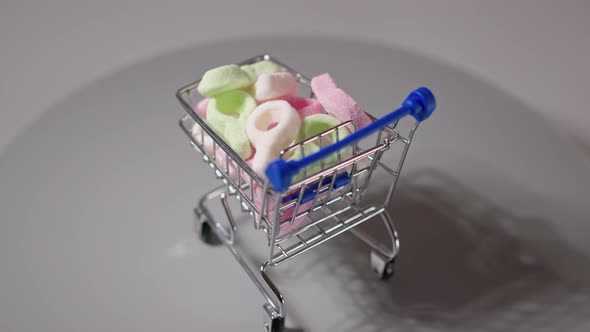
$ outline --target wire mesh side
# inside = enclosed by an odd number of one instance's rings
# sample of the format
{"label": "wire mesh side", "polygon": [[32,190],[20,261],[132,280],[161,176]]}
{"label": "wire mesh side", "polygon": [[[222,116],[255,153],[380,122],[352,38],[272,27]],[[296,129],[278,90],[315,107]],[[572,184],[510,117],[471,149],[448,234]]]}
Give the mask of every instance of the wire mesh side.
{"label": "wire mesh side", "polygon": [[[392,183],[385,200],[386,205],[391,198],[410,142],[417,123],[407,136],[399,135],[398,122],[381,130],[376,134],[334,154],[318,163],[305,168],[295,178],[287,193],[281,194],[274,192],[265,180],[255,173],[248,164],[237,155],[194,110],[196,97],[194,96],[199,80],[179,90],[177,96],[189,115],[181,119],[181,127],[190,138],[194,147],[203,154],[203,159],[214,171],[216,175],[228,188],[228,194],[239,200],[243,211],[251,215],[255,228],[264,230],[267,234],[270,247],[275,243],[291,236],[297,236],[297,232],[311,224],[317,224],[321,217],[313,214],[323,208],[341,202],[348,204],[357,204],[362,201],[364,193],[369,189],[371,177],[376,169],[386,170],[391,177]],[[315,145],[317,149],[340,140],[348,133],[355,131],[354,124],[348,121],[286,149],[281,155],[282,159],[301,158],[310,153],[308,147]],[[297,77],[301,87],[309,90],[310,79],[268,55],[260,55],[238,64],[249,64],[264,60],[272,61]],[[398,166],[393,169],[381,162],[381,155],[398,141],[405,144],[404,152],[398,162]]]}

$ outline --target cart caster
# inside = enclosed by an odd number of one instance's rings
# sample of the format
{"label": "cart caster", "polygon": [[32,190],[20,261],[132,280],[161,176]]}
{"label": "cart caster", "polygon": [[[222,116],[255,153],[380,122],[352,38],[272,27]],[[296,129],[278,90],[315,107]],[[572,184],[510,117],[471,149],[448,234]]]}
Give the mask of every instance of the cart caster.
{"label": "cart caster", "polygon": [[381,279],[383,280],[387,280],[391,278],[395,273],[395,258],[394,260],[387,262],[387,263],[383,272],[380,276]]}
{"label": "cart caster", "polygon": [[215,245],[220,243],[220,241],[208,222],[205,215],[197,207],[194,211],[196,217],[194,227],[195,227],[195,231],[199,236],[200,240],[205,243],[211,245]]}
{"label": "cart caster", "polygon": [[382,255],[378,254],[373,251],[371,251],[370,259],[372,268],[374,272],[378,275],[380,279],[384,280],[388,280],[394,275],[395,271],[395,257],[390,260],[386,260]]}
{"label": "cart caster", "polygon": [[276,317],[278,318],[273,318],[270,323],[270,325],[267,323],[265,324],[266,332],[283,332],[284,330],[284,318],[282,317]]}
{"label": "cart caster", "polygon": [[211,245],[215,245],[220,243],[220,242],[210,225],[206,222],[201,222],[200,227],[200,239],[205,243]]}
{"label": "cart caster", "polygon": [[280,316],[278,313],[269,303],[263,305],[264,313],[263,312],[264,330],[266,332],[284,332],[285,328],[285,316]]}

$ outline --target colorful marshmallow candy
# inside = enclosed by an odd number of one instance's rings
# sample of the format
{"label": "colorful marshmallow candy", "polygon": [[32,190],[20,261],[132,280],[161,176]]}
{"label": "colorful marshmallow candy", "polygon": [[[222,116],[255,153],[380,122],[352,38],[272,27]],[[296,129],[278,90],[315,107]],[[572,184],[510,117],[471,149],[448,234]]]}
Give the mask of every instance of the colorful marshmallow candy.
{"label": "colorful marshmallow candy", "polygon": [[[297,96],[298,83],[296,77],[290,73],[282,71],[280,66],[268,60],[264,60],[253,64],[241,66],[227,65],[212,69],[205,73],[197,89],[205,97],[195,105],[195,110],[243,160],[249,160],[248,163],[257,174],[264,178],[264,174],[267,164],[280,157],[280,152],[288,147],[336,126],[345,121],[352,120],[359,129],[373,121],[352,98],[337,86],[329,73],[314,77],[311,81],[312,90],[317,99]],[[322,139],[321,145],[325,146],[345,137],[349,133],[347,129],[341,128]],[[305,144],[303,154],[308,155],[320,150],[319,141]],[[318,164],[307,167],[307,176],[321,170]],[[289,156],[284,157],[290,159],[299,159],[304,155],[297,149]],[[210,137],[205,136],[207,153],[211,152],[213,144]],[[333,155],[324,161],[325,167],[338,161]],[[195,129],[194,135],[205,135],[201,130]],[[340,157],[346,159],[350,155],[345,151]]]}
{"label": "colorful marshmallow candy", "polygon": [[289,146],[298,135],[300,126],[301,120],[296,110],[285,101],[281,100],[276,100],[263,103],[256,107],[246,124],[246,132],[257,152],[254,157],[252,167],[257,174],[264,176],[264,172],[269,163],[278,158],[282,150]]}
{"label": "colorful marshmallow candy", "polygon": [[256,106],[255,100],[247,93],[241,90],[231,90],[210,98],[207,108],[207,114],[206,119],[209,124],[241,158],[246,159],[252,154],[251,144],[245,130],[245,125]]}
{"label": "colorful marshmallow candy", "polygon": [[314,77],[311,81],[311,86],[314,93],[319,101],[327,112],[337,118],[342,122],[350,120],[354,121],[358,129],[364,127],[373,121],[360,106],[348,94],[338,87],[332,77],[328,73]]}

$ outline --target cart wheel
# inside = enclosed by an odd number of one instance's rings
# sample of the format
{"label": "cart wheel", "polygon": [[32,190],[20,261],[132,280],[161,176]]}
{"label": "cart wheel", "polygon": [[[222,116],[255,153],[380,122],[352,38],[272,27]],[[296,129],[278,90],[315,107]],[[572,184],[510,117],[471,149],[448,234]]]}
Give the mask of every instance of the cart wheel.
{"label": "cart wheel", "polygon": [[215,245],[219,243],[220,242],[216,235],[209,224],[209,223],[202,221],[200,227],[200,239],[205,243],[211,245]]}
{"label": "cart wheel", "polygon": [[271,324],[270,328],[270,332],[282,332],[284,329],[284,318],[282,317],[276,317],[278,318],[273,318]]}
{"label": "cart wheel", "polygon": [[381,272],[380,278],[383,280],[387,280],[391,278],[395,273],[395,258],[391,261],[387,262],[382,273]]}
{"label": "cart wheel", "polygon": [[395,264],[395,258],[388,260],[381,255],[373,251],[371,251],[370,259],[372,268],[374,272],[378,275],[380,279],[384,280],[388,280],[394,275],[395,269],[394,270]]}

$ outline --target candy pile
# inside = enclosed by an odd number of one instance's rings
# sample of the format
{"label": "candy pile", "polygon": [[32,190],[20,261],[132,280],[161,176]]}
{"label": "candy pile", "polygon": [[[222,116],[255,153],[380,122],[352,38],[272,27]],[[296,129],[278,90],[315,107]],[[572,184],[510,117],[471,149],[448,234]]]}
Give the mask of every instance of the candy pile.
{"label": "candy pile", "polygon": [[[268,164],[279,157],[281,151],[294,144],[316,135],[345,121],[353,120],[359,129],[373,121],[356,102],[337,85],[329,74],[323,74],[312,79],[311,86],[316,99],[297,96],[298,84],[296,77],[290,73],[281,71],[280,67],[272,62],[265,60],[250,65],[238,66],[233,64],[211,69],[205,73],[198,87],[199,93],[205,97],[195,105],[196,113],[208,123],[224,141],[262,177]],[[192,134],[199,137],[199,142],[203,141],[206,153],[211,154],[214,146],[212,139],[204,133],[199,125],[195,124]],[[305,145],[304,154],[308,155],[318,151],[321,147],[311,143]],[[297,159],[302,157],[301,151],[296,150],[288,159]],[[337,132],[340,139],[349,134],[345,128]],[[324,143],[328,144],[336,140],[336,135],[329,135]],[[222,154],[220,149],[215,153]]]}

